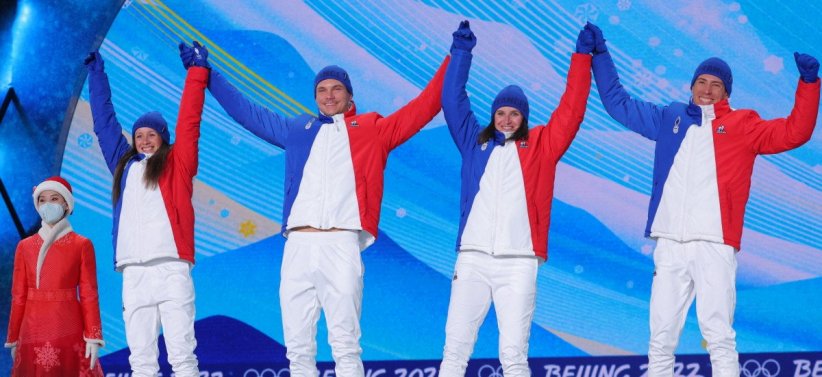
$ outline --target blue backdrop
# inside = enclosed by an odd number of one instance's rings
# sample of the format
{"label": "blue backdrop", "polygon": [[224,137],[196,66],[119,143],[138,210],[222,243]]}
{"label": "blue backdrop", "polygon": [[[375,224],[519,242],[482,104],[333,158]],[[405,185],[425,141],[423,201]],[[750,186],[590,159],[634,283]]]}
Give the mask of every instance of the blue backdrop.
{"label": "blue backdrop", "polygon": [[[766,119],[789,114],[798,77],[792,54],[797,50],[822,58],[822,35],[818,28],[822,4],[801,2],[643,1],[638,0],[467,2],[435,1],[227,1],[127,0],[101,46],[119,119],[128,131],[138,115],[157,109],[174,125],[185,72],[177,54],[176,43],[196,39],[209,47],[211,64],[254,101],[286,115],[316,111],[311,85],[315,72],[327,64],[339,64],[350,73],[359,110],[389,114],[415,96],[427,82],[450,47],[451,33],[462,19],[469,19],[478,39],[468,90],[480,123],[488,121],[491,101],[499,89],[513,83],[523,87],[530,100],[532,124],[544,124],[559,101],[577,33],[587,19],[601,26],[624,84],[632,95],[658,103],[688,100],[692,70],[705,58],[718,55],[730,63],[734,74],[733,107],[755,109]],[[548,260],[540,269],[530,352],[531,357],[564,357],[598,355],[637,355],[646,353],[653,242],[642,237],[650,192],[653,144],[610,120],[593,87],[582,129],[558,166]],[[208,95],[202,126],[199,175],[195,178],[197,326],[200,358],[205,363],[283,361],[278,284],[283,239],[279,235],[283,194],[284,154],[238,126]],[[434,360],[441,357],[458,219],[459,157],[440,116],[390,156],[387,171],[379,241],[363,253],[366,271],[362,323],[364,360]],[[822,351],[822,169],[818,131],[810,142],[796,151],[757,159],[739,261],[735,325],[740,352]],[[97,249],[102,314],[106,341],[104,365],[122,365],[126,353],[120,299],[121,276],[112,270],[110,177],[92,129],[86,86],[75,109],[63,158],[62,174],[75,186],[77,208],[71,220],[76,230],[92,239]],[[497,323],[491,310],[473,354],[479,358],[497,358]],[[678,353],[705,354],[693,309],[686,322]],[[332,360],[321,318],[318,361]],[[240,333],[251,341],[225,341]]]}

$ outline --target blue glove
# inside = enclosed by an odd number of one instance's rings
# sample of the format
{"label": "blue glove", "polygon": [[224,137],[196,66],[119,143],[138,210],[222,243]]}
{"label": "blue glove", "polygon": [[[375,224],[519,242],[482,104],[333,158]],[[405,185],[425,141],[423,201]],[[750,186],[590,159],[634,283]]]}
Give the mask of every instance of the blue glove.
{"label": "blue glove", "polygon": [[183,65],[186,70],[193,64],[194,55],[194,51],[192,47],[187,45],[181,41],[178,46],[180,53],[180,57]]}
{"label": "blue glove", "polygon": [[206,68],[211,68],[207,60],[208,56],[208,51],[205,46],[203,46],[197,41],[193,41],[194,51],[193,65]]}
{"label": "blue glove", "polygon": [[101,56],[98,51],[94,51],[89,53],[89,54],[84,60],[84,64],[87,68],[89,72],[104,72],[104,62]]}
{"label": "blue glove", "polygon": [[594,33],[590,30],[584,29],[580,31],[576,44],[576,52],[584,54],[591,54],[594,50],[595,46],[595,42]]}
{"label": "blue glove", "polygon": [[605,42],[606,41],[600,28],[593,24],[589,22],[587,22],[584,29],[588,30],[592,32],[594,37],[594,45],[593,53],[596,54],[607,52],[607,48]]}
{"label": "blue glove", "polygon": [[450,51],[454,52],[453,51],[457,49],[469,52],[474,48],[477,42],[476,38],[474,34],[470,29],[469,21],[466,20],[461,22],[457,30],[453,34],[453,40]]}
{"label": "blue glove", "polygon": [[208,56],[208,50],[197,41],[193,41],[193,47],[189,46],[182,42],[177,46],[179,47],[181,60],[185,69],[187,69],[192,66],[196,66],[208,68],[211,68],[207,60]]}
{"label": "blue glove", "polygon": [[807,83],[814,83],[819,78],[818,75],[820,65],[818,60],[812,56],[795,52],[794,55],[797,67],[799,71],[802,80]]}

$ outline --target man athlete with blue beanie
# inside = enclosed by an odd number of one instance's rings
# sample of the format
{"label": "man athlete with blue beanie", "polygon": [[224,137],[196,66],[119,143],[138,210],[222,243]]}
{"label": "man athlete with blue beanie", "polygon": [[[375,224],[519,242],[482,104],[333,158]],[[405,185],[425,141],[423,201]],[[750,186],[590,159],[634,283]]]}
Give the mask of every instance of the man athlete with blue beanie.
{"label": "man athlete with blue beanie", "polygon": [[765,120],[752,110],[731,108],[729,103],[733,82],[730,66],[720,58],[709,58],[698,66],[691,81],[692,98],[689,103],[676,102],[663,106],[632,98],[622,86],[601,30],[592,24],[587,24],[595,37],[593,72],[603,105],[611,117],[628,128],[656,142],[652,189],[645,235],[657,241],[653,256],[655,266],[650,303],[649,377],[673,376],[674,354],[690,304],[696,298],[698,322],[710,356],[713,376],[738,377],[740,373],[733,321],[735,302],[736,253],[740,248],[745,208],[749,195],[754,162],[757,155],[779,153],[799,147],[810,139],[817,119],[820,99],[819,61],[810,55],[795,53],[795,60],[800,75],[793,109],[789,117]]}

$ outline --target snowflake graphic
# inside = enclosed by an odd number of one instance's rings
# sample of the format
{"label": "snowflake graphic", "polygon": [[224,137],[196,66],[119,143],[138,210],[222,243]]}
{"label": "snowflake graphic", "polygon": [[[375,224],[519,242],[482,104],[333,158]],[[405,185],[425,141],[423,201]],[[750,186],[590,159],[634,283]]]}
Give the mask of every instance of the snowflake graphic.
{"label": "snowflake graphic", "polygon": [[590,3],[584,3],[586,4],[579,5],[576,9],[574,15],[577,20],[580,24],[585,24],[586,21],[596,21],[599,15],[599,9],[594,5]]}
{"label": "snowflake graphic", "polygon": [[763,60],[764,70],[773,74],[778,74],[784,67],[783,59],[774,55],[770,55],[765,59]]}
{"label": "snowflake graphic", "polygon": [[81,148],[85,149],[90,148],[93,143],[93,137],[88,133],[84,133],[77,137],[77,140],[78,144]]}
{"label": "snowflake graphic", "polygon": [[37,356],[35,363],[38,365],[42,366],[45,370],[47,372],[52,368],[60,365],[59,355],[61,350],[53,347],[50,342],[46,342],[45,346],[39,347],[35,347],[35,352]]}
{"label": "snowflake graphic", "polygon": [[255,234],[256,232],[256,225],[253,221],[249,220],[247,220],[240,224],[240,228],[239,231],[243,236],[245,238],[249,237]]}
{"label": "snowflake graphic", "polygon": [[621,11],[626,11],[630,9],[632,5],[632,4],[631,0],[618,0],[617,3],[617,8]]}
{"label": "snowflake graphic", "polygon": [[136,47],[131,49],[131,52],[133,56],[137,59],[141,61],[145,61],[148,57],[148,53],[147,53],[143,50],[139,48]]}
{"label": "snowflake graphic", "polygon": [[636,86],[641,87],[646,87],[652,84],[653,82],[653,77],[651,73],[646,69],[642,69],[636,76],[635,80]]}

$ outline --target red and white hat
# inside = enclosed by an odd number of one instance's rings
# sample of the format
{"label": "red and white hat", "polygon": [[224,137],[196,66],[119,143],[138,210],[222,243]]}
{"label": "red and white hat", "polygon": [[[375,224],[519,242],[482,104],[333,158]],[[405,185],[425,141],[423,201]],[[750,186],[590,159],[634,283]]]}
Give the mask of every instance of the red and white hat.
{"label": "red and white hat", "polygon": [[48,178],[34,188],[33,197],[35,207],[38,207],[38,198],[41,193],[48,190],[53,190],[62,196],[68,205],[68,212],[72,214],[74,207],[74,199],[71,186],[66,180],[58,176],[54,176],[49,178]]}

